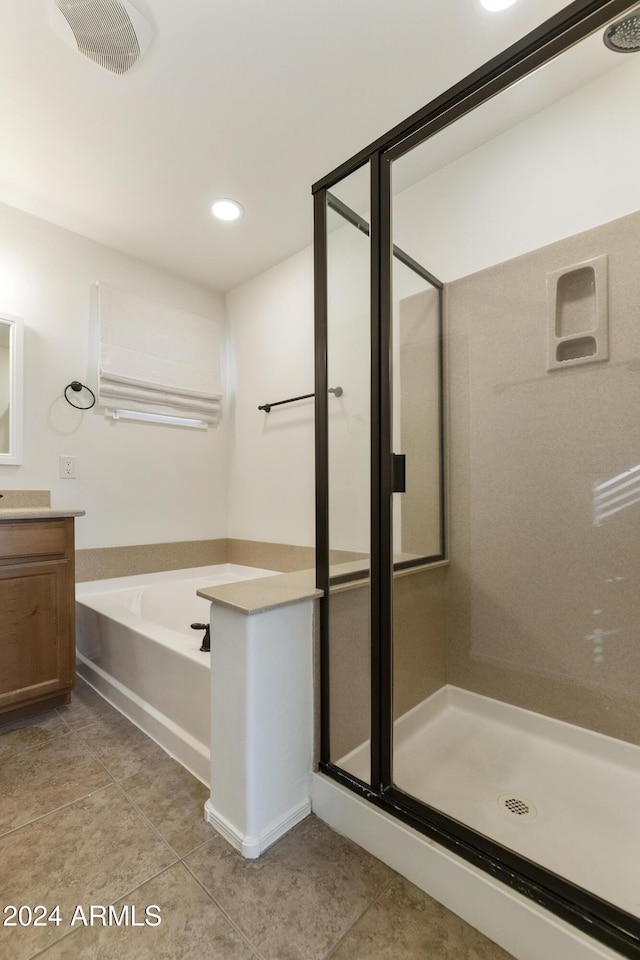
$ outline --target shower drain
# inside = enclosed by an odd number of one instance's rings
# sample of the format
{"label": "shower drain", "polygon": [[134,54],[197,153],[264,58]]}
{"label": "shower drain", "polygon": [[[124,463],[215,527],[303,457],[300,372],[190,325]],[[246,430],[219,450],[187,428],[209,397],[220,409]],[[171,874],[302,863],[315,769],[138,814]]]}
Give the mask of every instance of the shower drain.
{"label": "shower drain", "polygon": [[534,805],[529,801],[521,797],[509,793],[499,796],[497,799],[498,806],[504,811],[519,818],[521,820],[529,820],[537,817],[537,811]]}

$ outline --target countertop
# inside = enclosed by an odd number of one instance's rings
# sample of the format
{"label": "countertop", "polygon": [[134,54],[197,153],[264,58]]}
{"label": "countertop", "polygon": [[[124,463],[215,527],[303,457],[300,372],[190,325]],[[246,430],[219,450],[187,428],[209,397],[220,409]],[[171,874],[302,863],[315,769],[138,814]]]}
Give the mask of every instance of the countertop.
{"label": "countertop", "polygon": [[82,509],[39,507],[23,507],[5,508],[0,506],[0,522],[5,521],[35,519],[50,519],[85,516],[86,511]]}
{"label": "countertop", "polygon": [[[323,596],[323,591],[316,587],[316,572],[314,568],[290,573],[286,573],[228,584],[216,585],[197,590],[197,595],[213,603],[233,609],[248,615],[310,599],[318,599]],[[362,560],[331,566],[332,575],[368,572]],[[446,560],[396,571],[394,578],[432,570],[442,566],[447,566],[449,561]],[[332,585],[331,593],[352,589],[361,588],[368,585],[369,579],[365,577],[341,584]],[[407,555],[396,555],[395,560],[415,559]]]}
{"label": "countertop", "polygon": [[212,602],[249,615],[298,602],[322,597],[323,592],[315,587],[315,569],[292,572],[251,580],[199,589],[197,595]]}

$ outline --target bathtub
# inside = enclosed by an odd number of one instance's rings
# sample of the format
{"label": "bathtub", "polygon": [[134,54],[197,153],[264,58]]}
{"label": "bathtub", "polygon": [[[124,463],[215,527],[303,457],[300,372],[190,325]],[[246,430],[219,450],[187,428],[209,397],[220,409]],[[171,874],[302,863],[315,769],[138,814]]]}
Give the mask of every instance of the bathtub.
{"label": "bathtub", "polygon": [[203,782],[208,785],[210,777],[210,653],[199,652],[204,632],[190,629],[191,622],[209,623],[210,602],[196,595],[196,590],[204,587],[275,575],[275,571],[232,564],[217,565],[76,584],[76,625],[77,671],[80,676]]}

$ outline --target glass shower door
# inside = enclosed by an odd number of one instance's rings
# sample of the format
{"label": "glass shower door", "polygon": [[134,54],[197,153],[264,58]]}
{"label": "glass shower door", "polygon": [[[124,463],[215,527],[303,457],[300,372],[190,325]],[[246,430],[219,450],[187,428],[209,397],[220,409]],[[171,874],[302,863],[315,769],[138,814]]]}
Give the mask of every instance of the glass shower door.
{"label": "glass shower door", "polygon": [[336,185],[326,197],[327,355],[328,542],[329,554],[328,582],[331,596],[326,603],[326,675],[325,705],[331,705],[325,725],[325,748],[329,745],[327,761],[366,784],[370,784],[371,725],[370,526],[371,501],[370,488],[371,465],[370,452],[371,416],[370,383],[370,242],[368,232],[369,164]]}
{"label": "glass shower door", "polygon": [[396,462],[400,456],[403,475],[392,496],[393,575],[392,580],[393,691],[392,704],[393,728],[393,780],[409,793],[420,796],[424,789],[423,779],[429,775],[429,764],[415,763],[415,752],[407,746],[413,744],[421,715],[441,694],[446,684],[445,609],[445,512],[444,485],[442,284],[414,261],[407,263],[395,255],[392,265],[392,446]]}
{"label": "glass shower door", "polygon": [[[602,43],[604,1],[592,12],[584,2],[581,21],[549,22],[534,48],[515,47],[480,77],[474,75],[330,176],[313,189],[328,225],[326,259],[316,258],[319,298],[318,356],[327,360],[322,390],[331,390],[317,448],[321,481],[327,477],[327,537],[318,539],[323,603],[323,772],[478,867],[629,958],[639,956],[640,686],[638,512],[640,508],[639,313],[640,140],[632,123],[640,84],[640,53],[622,59]],[[625,5],[607,0],[609,14]],[[344,168],[358,173],[340,182]]]}
{"label": "glass shower door", "polygon": [[[393,266],[393,450],[406,453],[407,493],[394,495],[393,666],[393,787],[434,816],[445,816],[478,849],[491,842],[496,858],[511,865],[518,855],[566,899],[577,898],[633,928],[640,921],[638,805],[640,801],[639,605],[640,418],[636,369],[640,350],[638,252],[640,231],[639,140],[618,125],[640,82],[640,53],[622,61],[606,49],[599,33],[587,37],[562,55],[393,161],[393,242],[432,270],[445,283],[448,563],[400,575],[397,567],[419,550],[412,537],[426,538],[425,514],[437,506],[425,466],[410,479],[410,452],[418,424],[427,450],[428,354],[404,333],[427,306],[429,291],[405,294],[401,267]],[[411,379],[422,349],[424,375]],[[409,497],[415,483],[417,508]]]}

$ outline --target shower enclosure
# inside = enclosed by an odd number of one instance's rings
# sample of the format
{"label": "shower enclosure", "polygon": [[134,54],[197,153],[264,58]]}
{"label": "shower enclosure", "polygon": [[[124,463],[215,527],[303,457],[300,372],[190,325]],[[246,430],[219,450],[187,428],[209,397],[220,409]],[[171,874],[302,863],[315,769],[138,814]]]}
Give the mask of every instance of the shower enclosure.
{"label": "shower enclosure", "polygon": [[[622,56],[603,43],[603,32],[635,7],[630,3],[579,0],[315,185],[317,506],[318,586],[325,591],[321,611],[321,770],[627,957],[640,957],[640,181],[640,138],[635,121],[640,96],[640,53]],[[344,387],[339,400],[324,401],[333,382]]]}

